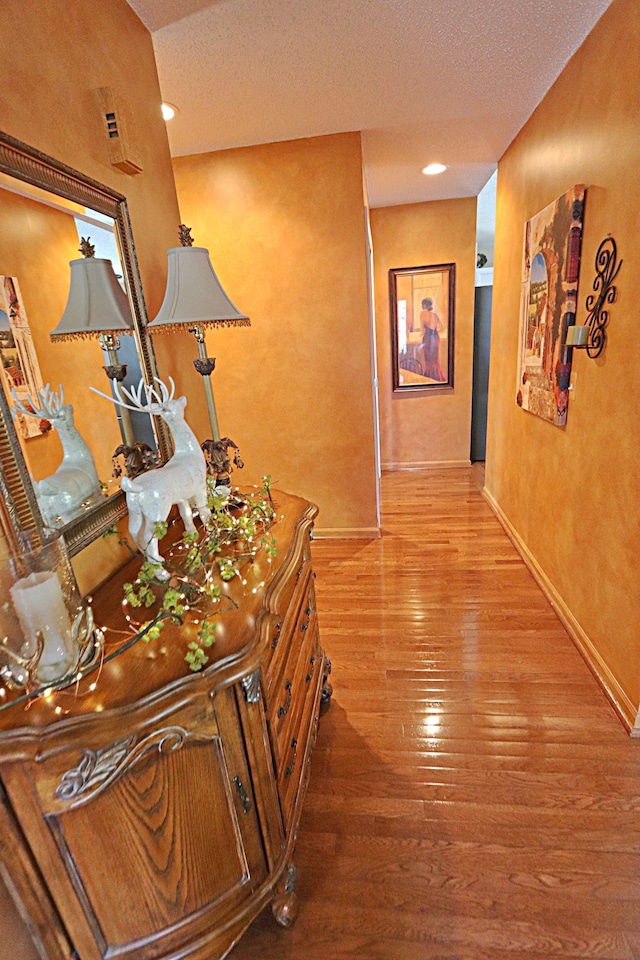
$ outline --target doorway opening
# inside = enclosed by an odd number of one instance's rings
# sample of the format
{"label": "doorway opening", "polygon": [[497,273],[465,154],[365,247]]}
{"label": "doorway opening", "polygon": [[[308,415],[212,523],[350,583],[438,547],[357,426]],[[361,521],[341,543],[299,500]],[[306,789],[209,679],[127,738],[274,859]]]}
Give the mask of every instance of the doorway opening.
{"label": "doorway opening", "polygon": [[472,463],[485,461],[486,445],[488,390],[493,279],[493,264],[497,170],[492,176],[478,196],[476,235],[476,248],[477,254],[474,317],[474,336],[470,459]]}

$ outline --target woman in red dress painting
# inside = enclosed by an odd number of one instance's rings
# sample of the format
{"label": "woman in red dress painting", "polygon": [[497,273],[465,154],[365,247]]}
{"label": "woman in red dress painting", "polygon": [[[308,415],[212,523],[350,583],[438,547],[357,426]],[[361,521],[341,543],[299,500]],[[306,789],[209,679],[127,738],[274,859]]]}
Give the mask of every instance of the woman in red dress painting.
{"label": "woman in red dress painting", "polygon": [[420,315],[422,334],[422,362],[424,376],[439,382],[446,382],[446,377],[441,368],[439,360],[440,338],[440,332],[444,328],[438,315],[433,308],[433,300],[425,297],[422,301],[422,309]]}

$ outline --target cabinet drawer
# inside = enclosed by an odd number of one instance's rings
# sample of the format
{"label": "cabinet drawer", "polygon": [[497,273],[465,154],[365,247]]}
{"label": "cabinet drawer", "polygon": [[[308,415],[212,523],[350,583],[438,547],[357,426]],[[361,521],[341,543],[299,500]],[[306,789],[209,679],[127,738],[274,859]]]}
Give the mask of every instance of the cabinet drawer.
{"label": "cabinet drawer", "polygon": [[303,705],[309,686],[317,668],[318,631],[312,584],[310,584],[308,599],[301,611],[279,681],[267,701],[267,716],[271,737],[277,776],[279,777],[289,761],[286,759],[291,750],[291,740],[296,737]]}
{"label": "cabinet drawer", "polygon": [[315,599],[313,585],[313,577],[309,566],[305,571],[296,587],[292,602],[281,624],[279,631],[272,644],[272,656],[269,664],[265,671],[265,686],[268,703],[281,696],[279,691],[286,677],[292,681],[301,645],[304,641],[303,634],[307,631],[311,612],[315,607]]}
{"label": "cabinet drawer", "polygon": [[300,559],[277,601],[277,609],[280,614],[279,624],[275,629],[265,657],[263,669],[267,696],[278,680],[290,645],[289,640],[295,633],[296,626],[300,618],[300,612],[307,604],[303,602],[308,599],[309,582],[311,575],[310,545],[306,543],[303,548]]}
{"label": "cabinet drawer", "polygon": [[287,732],[287,750],[284,756],[284,762],[279,774],[279,782],[278,786],[285,831],[288,835],[295,826],[296,813],[305,790],[310,770],[311,753],[315,742],[319,718],[323,680],[324,657],[319,645],[319,638],[316,633],[312,647],[311,664],[304,677],[304,698],[301,697],[301,710],[295,728]]}

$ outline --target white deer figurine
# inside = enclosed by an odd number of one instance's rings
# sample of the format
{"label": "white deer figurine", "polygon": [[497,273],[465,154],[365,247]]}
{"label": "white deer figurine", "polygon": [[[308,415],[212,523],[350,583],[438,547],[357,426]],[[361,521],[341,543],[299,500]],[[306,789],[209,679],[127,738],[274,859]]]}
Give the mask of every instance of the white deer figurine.
{"label": "white deer figurine", "polygon": [[92,391],[117,404],[131,410],[161,416],[171,430],[174,444],[174,455],[164,466],[139,475],[135,479],[123,478],[120,485],[125,492],[129,516],[129,531],[136,544],[147,560],[159,567],[156,577],[166,581],[171,575],[163,568],[164,561],[159,552],[156,523],[166,521],[172,505],[177,504],[187,532],[195,532],[192,510],[194,506],[205,524],[211,515],[207,505],[206,465],[205,458],[195,435],[184,419],[186,397],[182,396],[174,400],[175,384],[170,377],[171,394],[162,381],[155,377],[159,389],[145,385],[142,378],[137,388],[126,389],[114,383],[117,400],[91,387]]}
{"label": "white deer figurine", "polygon": [[58,434],[62,445],[63,459],[56,471],[40,481],[32,481],[39,507],[46,526],[55,527],[67,522],[77,516],[82,506],[99,502],[102,496],[100,482],[91,452],[74,424],[73,405],[64,403],[64,390],[61,383],[59,393],[47,386],[37,392],[38,405],[29,394],[26,399],[28,406],[21,402],[13,389],[12,394],[17,409],[24,415],[49,420]]}

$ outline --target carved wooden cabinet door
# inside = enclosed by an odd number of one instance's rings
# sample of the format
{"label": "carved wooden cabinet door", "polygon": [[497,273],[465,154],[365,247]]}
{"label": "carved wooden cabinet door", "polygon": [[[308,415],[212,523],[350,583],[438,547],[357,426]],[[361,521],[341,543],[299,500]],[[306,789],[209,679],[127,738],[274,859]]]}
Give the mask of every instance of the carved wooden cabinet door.
{"label": "carved wooden cabinet door", "polygon": [[71,940],[81,960],[96,960],[112,955],[139,960],[178,954],[183,946],[200,942],[201,948],[184,956],[209,956],[205,948],[211,931],[265,879],[267,871],[233,687],[210,697],[205,691],[173,706],[147,708],[116,723],[95,721],[53,734],[40,744],[38,758],[5,764],[0,772],[16,816],[48,885]]}
{"label": "carved wooden cabinet door", "polygon": [[[49,960],[216,960],[227,955],[248,924],[270,902],[277,921],[286,927],[294,920],[296,907],[294,849],[322,701],[330,697],[329,664],[320,645],[309,535],[317,509],[305,501],[281,493],[275,504],[279,519],[274,528],[278,549],[273,575],[258,592],[242,592],[217,641],[206,671],[185,677],[182,628],[167,626],[163,648],[151,659],[142,643],[103,665],[95,694],[69,688],[34,700],[28,712],[0,712],[0,870],[29,925],[41,955]],[[95,600],[96,614],[109,624],[108,610],[132,571],[122,570]]]}

